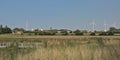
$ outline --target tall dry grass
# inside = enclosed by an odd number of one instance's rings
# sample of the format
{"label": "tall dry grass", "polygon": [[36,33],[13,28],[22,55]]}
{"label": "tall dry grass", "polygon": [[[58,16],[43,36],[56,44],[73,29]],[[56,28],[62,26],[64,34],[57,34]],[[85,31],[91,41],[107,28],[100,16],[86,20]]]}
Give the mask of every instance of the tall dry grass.
{"label": "tall dry grass", "polygon": [[[73,37],[75,38],[70,38],[70,40],[67,36],[67,38],[44,38],[30,39],[32,38],[28,39],[29,38],[13,40],[14,43],[14,41],[18,42],[22,42],[21,41],[25,43],[26,42],[36,43],[35,42],[43,43],[44,44],[39,47],[37,47],[29,49],[17,49],[15,50],[14,48],[9,50],[4,49],[0,49],[0,60],[120,60],[120,40],[119,38],[115,38],[111,37],[113,38],[103,37],[105,38],[99,37],[80,38],[76,37],[78,38]],[[6,58],[7,57],[9,58]]]}

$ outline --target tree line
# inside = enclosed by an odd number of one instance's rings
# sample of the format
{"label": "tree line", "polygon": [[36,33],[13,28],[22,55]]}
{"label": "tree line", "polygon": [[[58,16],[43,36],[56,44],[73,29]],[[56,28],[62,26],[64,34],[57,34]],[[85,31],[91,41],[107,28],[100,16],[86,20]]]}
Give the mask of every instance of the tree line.
{"label": "tree line", "polygon": [[7,25],[4,27],[1,25],[0,26],[0,34],[3,34],[12,33],[11,27],[10,29]]}
{"label": "tree line", "polygon": [[85,30],[80,30],[78,29],[74,31],[65,29],[59,29],[61,30],[55,29],[50,30],[52,29],[49,30],[42,30],[36,29],[31,31],[31,30],[26,31],[25,29],[21,28],[16,28],[12,29],[6,25],[7,26],[4,26],[0,25],[0,34],[12,34],[10,33],[18,34],[18,33],[22,35],[24,34],[31,35],[76,35],[80,36],[85,35],[90,35],[94,36],[99,35],[99,36],[108,35],[113,35],[117,34],[120,35],[120,29],[118,29],[114,27],[110,27],[108,31],[95,31],[93,32]]}

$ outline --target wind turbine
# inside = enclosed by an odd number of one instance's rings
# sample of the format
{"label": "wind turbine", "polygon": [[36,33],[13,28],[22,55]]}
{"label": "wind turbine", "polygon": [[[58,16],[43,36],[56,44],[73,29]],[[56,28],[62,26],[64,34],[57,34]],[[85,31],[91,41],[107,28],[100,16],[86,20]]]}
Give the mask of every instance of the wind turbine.
{"label": "wind turbine", "polygon": [[107,25],[105,20],[104,22],[104,30],[106,33],[107,29]]}
{"label": "wind turbine", "polygon": [[112,26],[113,27],[117,28],[116,27],[116,23],[114,22]]}
{"label": "wind turbine", "polygon": [[26,21],[26,32],[28,29],[28,18]]}
{"label": "wind turbine", "polygon": [[92,32],[96,31],[95,30],[95,24],[96,26],[95,21],[93,21],[91,25],[92,25]]}

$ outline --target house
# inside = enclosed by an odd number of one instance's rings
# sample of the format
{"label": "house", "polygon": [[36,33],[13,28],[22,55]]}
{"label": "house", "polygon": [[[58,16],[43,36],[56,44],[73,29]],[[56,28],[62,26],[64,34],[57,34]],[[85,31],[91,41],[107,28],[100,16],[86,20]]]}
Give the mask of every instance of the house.
{"label": "house", "polygon": [[14,34],[21,34],[19,35],[23,34],[24,30],[16,28],[17,29],[15,29],[11,32]]}
{"label": "house", "polygon": [[11,33],[16,34],[21,34],[19,35],[23,34],[23,31],[14,31]]}

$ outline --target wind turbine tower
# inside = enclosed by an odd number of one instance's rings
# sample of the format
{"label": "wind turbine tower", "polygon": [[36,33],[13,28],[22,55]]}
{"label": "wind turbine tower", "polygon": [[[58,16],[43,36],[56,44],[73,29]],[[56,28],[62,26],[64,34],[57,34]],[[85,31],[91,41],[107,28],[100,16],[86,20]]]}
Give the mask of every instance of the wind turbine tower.
{"label": "wind turbine tower", "polygon": [[116,28],[116,23],[114,21],[113,26],[114,27]]}
{"label": "wind turbine tower", "polygon": [[26,32],[28,29],[28,18],[26,21]]}
{"label": "wind turbine tower", "polygon": [[96,31],[95,30],[95,24],[96,26],[95,21],[93,21],[92,24],[92,32]]}
{"label": "wind turbine tower", "polygon": [[107,25],[105,21],[104,22],[104,30],[106,33],[107,29]]}

